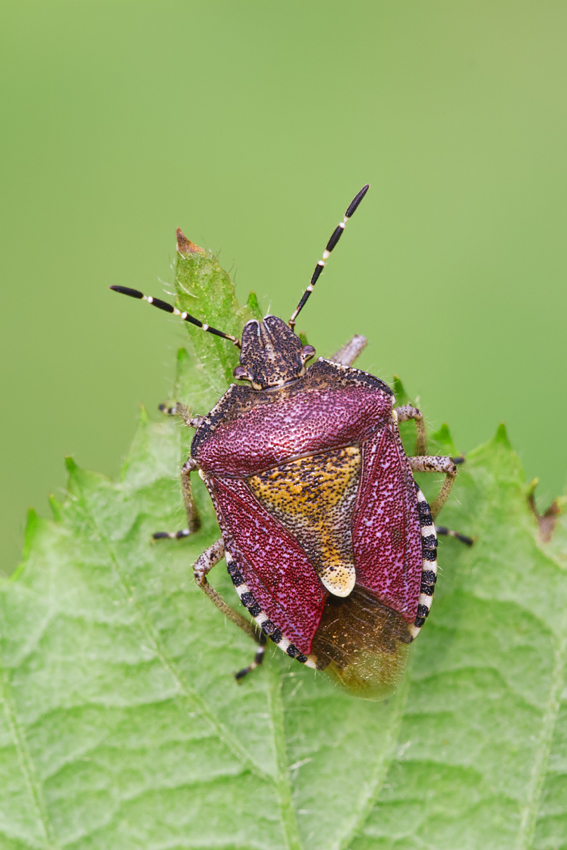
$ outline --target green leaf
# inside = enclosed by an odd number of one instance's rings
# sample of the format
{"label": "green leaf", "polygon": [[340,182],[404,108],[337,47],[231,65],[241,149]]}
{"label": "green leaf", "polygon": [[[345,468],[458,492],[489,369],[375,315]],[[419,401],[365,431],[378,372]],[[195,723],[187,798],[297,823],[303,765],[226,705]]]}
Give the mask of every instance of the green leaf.
{"label": "green leaf", "polygon": [[[210,251],[196,247],[178,231],[176,280],[175,285],[180,309],[186,311],[219,330],[239,337],[245,323],[251,319],[261,319],[261,314],[255,294],[251,292],[247,304],[244,308],[239,307],[229,276],[220,266],[216,257]],[[232,371],[239,361],[238,351],[223,339],[208,333],[200,333],[191,327],[186,347],[191,369],[179,372],[179,381],[186,377],[186,383],[182,386],[176,385],[176,391],[181,391],[194,409],[207,413],[216,403],[232,380]]]}
{"label": "green leaf", "polygon": [[[185,526],[177,472],[187,453],[190,431],[169,419],[154,425],[142,410],[138,432],[118,482],[81,470],[70,460],[68,492],[61,504],[52,499],[53,522],[29,514],[23,564],[12,580],[1,585],[0,849],[61,848],[100,850],[299,848],[314,850],[567,848],[567,614],[567,520],[559,514],[549,542],[541,542],[538,522],[529,509],[522,469],[501,427],[492,441],[468,455],[442,522],[478,539],[472,550],[451,539],[440,541],[440,574],[432,614],[412,652],[409,672],[396,696],[382,703],[366,702],[336,690],[324,676],[305,669],[273,647],[263,667],[238,685],[231,675],[254,655],[252,643],[214,608],[193,582],[191,564],[220,533],[207,494],[199,480],[194,491],[203,524],[187,541],[150,541],[152,531]],[[244,310],[237,307],[230,281],[211,254],[190,249],[185,239],[178,260],[177,287],[180,305],[221,330],[238,335],[244,321],[260,315],[253,296]],[[189,326],[186,350],[179,351],[173,400],[185,401],[196,414],[205,413],[225,389],[238,355],[229,343]],[[234,606],[237,598],[221,565],[212,573],[212,582]],[[431,437],[431,450],[455,453],[446,427]],[[410,401],[396,381],[398,403]],[[404,422],[404,440],[415,436]]]}

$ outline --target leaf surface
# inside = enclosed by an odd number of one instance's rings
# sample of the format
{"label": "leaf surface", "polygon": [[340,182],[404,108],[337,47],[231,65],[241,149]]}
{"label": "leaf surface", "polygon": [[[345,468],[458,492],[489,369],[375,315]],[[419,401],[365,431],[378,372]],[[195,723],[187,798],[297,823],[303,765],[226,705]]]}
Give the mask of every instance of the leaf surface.
{"label": "leaf surface", "polygon": [[[23,565],[1,588],[0,849],[55,848],[127,850],[174,848],[363,850],[567,848],[567,618],[567,522],[561,514],[549,544],[539,541],[537,521],[528,509],[522,470],[502,427],[491,442],[468,455],[442,523],[478,538],[471,550],[450,539],[440,543],[441,572],[430,619],[414,648],[408,675],[396,696],[379,704],[355,699],[272,648],[263,667],[237,685],[231,675],[253,658],[254,645],[216,610],[193,582],[191,564],[220,533],[202,482],[194,486],[203,527],[189,540],[150,542],[152,531],[185,527],[177,472],[189,449],[190,431],[172,420],[153,424],[144,412],[119,482],[80,469],[70,460],[68,494],[62,503],[53,502],[53,522],[29,515]],[[239,309],[228,277],[209,252],[184,250],[178,257],[177,288],[180,306],[224,331],[239,335],[244,321],[260,316],[254,296]],[[173,399],[187,403],[195,414],[206,413],[227,387],[238,352],[225,341],[189,327],[187,348],[179,353]],[[237,607],[233,587],[220,564],[212,574],[213,585]],[[455,453],[445,427],[431,439],[431,451]],[[414,438],[410,422],[402,431],[408,447]],[[399,381],[395,386],[399,404],[408,400]],[[423,479],[428,492],[439,483]]]}

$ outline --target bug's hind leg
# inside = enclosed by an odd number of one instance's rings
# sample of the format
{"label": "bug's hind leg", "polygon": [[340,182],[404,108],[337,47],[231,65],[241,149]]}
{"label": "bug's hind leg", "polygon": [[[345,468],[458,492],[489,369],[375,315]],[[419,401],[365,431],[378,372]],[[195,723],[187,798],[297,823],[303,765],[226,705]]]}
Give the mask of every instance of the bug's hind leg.
{"label": "bug's hind leg", "polygon": [[254,669],[262,664],[265,654],[265,645],[260,645],[255,655],[253,662],[248,666],[242,669],[234,674],[236,680],[238,681],[245,677],[249,673]]}
{"label": "bug's hind leg", "polygon": [[420,410],[409,404],[394,409],[399,422],[403,421],[414,420],[416,425],[416,435],[415,456],[425,456],[427,451],[427,437],[425,424],[423,416]]}
{"label": "bug's hind leg", "polygon": [[449,536],[454,538],[458,540],[466,545],[471,546],[474,544],[474,539],[472,538],[449,529],[445,527],[436,526],[436,531],[438,535],[445,536]]}
{"label": "bug's hind leg", "polygon": [[194,576],[197,583],[217,608],[232,622],[240,628],[259,645],[252,663],[234,674],[236,679],[240,680],[250,672],[261,664],[264,659],[266,638],[262,631],[250,621],[232,609],[208,582],[206,577],[210,570],[225,556],[224,540],[221,538],[214,543],[199,557],[194,566]]}
{"label": "bug's hind leg", "polygon": [[413,472],[438,472],[445,473],[446,477],[444,482],[438,495],[431,505],[431,513],[434,520],[440,512],[448,497],[457,474],[457,466],[452,458],[443,456],[418,456],[408,458],[410,466]]}
{"label": "bug's hind leg", "polygon": [[340,365],[347,366],[351,366],[367,345],[367,341],[365,337],[360,335],[354,335],[343,347],[330,358],[331,361]]}
{"label": "bug's hind leg", "polygon": [[155,532],[152,536],[153,540],[166,539],[174,539],[178,540],[186,538],[199,529],[201,524],[199,516],[193,498],[190,477],[190,473],[197,469],[197,463],[191,458],[182,466],[181,478],[181,482],[184,504],[187,516],[188,524],[186,528],[175,532]]}

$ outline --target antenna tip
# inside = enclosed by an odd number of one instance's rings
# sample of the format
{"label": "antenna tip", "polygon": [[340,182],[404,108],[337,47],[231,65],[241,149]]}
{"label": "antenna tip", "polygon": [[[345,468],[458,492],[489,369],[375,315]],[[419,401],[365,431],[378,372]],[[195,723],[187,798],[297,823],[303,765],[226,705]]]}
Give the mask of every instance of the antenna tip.
{"label": "antenna tip", "polygon": [[349,206],[346,212],[345,217],[350,218],[354,213],[359,205],[362,201],[370,187],[370,184],[366,184],[357,194]]}
{"label": "antenna tip", "polygon": [[143,299],[143,293],[137,290],[121,286],[113,285],[108,288],[114,291],[118,292],[118,293],[127,295],[131,297],[139,299]]}

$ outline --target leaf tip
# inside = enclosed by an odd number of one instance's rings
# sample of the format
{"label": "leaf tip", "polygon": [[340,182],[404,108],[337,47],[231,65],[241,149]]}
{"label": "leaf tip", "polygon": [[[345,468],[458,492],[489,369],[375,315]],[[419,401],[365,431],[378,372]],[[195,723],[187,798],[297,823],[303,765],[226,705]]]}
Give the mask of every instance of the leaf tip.
{"label": "leaf tip", "polygon": [[498,427],[493,439],[494,443],[499,443],[507,448],[511,449],[512,447],[508,436],[506,427],[505,423],[501,422]]}
{"label": "leaf tip", "polygon": [[430,439],[433,444],[435,453],[438,454],[446,454],[452,456],[456,455],[457,451],[453,441],[451,433],[447,423],[442,423],[440,427],[430,435]]}
{"label": "leaf tip", "polygon": [[50,507],[52,512],[53,518],[57,523],[61,518],[61,505],[56,499],[54,494],[50,494],[48,498],[48,503]]}
{"label": "leaf tip", "polygon": [[27,514],[24,534],[23,555],[23,561],[27,560],[39,523],[39,518],[36,510],[32,507],[30,507]]}
{"label": "leaf tip", "polygon": [[442,423],[439,429],[432,435],[432,439],[436,440],[443,443],[447,443],[453,445],[452,435],[451,435],[449,427],[447,423]]}
{"label": "leaf tip", "polygon": [[401,380],[398,375],[394,374],[392,384],[392,388],[396,396],[401,393],[403,394],[405,391]]}
{"label": "leaf tip", "polygon": [[535,498],[535,492],[539,483],[539,478],[535,477],[527,486],[527,497],[529,502],[534,502]]}
{"label": "leaf tip", "polygon": [[396,404],[401,405],[408,403],[410,403],[410,399],[400,378],[398,375],[394,374],[392,381],[392,388],[396,400]]}
{"label": "leaf tip", "polygon": [[255,291],[250,291],[247,301],[247,308],[255,312],[259,312],[260,308],[258,300]]}
{"label": "leaf tip", "polygon": [[184,234],[180,227],[176,229],[176,242],[177,252],[182,255],[187,256],[191,254],[204,254],[206,253],[204,249],[191,242]]}
{"label": "leaf tip", "polygon": [[176,359],[178,364],[183,363],[189,360],[189,355],[184,347],[180,347],[177,351]]}
{"label": "leaf tip", "polygon": [[38,515],[34,507],[31,505],[28,509],[26,523],[26,529],[29,524],[37,522]]}
{"label": "leaf tip", "polygon": [[65,460],[65,465],[69,475],[73,475],[77,472],[78,468],[75,462],[72,457],[66,455]]}

